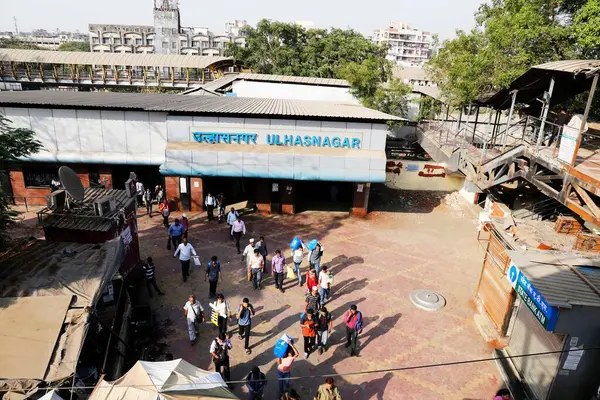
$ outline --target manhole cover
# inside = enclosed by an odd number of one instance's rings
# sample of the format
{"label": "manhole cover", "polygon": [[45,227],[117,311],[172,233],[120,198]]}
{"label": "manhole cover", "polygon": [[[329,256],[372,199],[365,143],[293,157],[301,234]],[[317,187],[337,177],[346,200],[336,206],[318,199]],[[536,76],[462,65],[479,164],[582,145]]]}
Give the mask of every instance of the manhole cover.
{"label": "manhole cover", "polygon": [[414,290],[409,296],[412,303],[417,307],[427,311],[436,311],[442,308],[446,305],[446,301],[444,297],[438,293],[428,290],[421,290]]}

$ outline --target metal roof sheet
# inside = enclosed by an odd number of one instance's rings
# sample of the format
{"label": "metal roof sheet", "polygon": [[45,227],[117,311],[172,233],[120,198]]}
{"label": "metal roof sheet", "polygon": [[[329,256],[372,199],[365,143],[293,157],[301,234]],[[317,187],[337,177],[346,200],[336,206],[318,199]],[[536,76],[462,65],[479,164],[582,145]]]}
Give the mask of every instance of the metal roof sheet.
{"label": "metal roof sheet", "polygon": [[596,72],[600,69],[600,60],[562,60],[560,61],[555,61],[534,66],[532,68],[536,69],[540,69],[564,72],[575,74],[581,73],[592,74]]}
{"label": "metal roof sheet", "polygon": [[146,66],[151,67],[199,68],[205,68],[216,63],[227,61],[232,61],[232,59],[227,57],[188,55],[169,55],[147,54],[117,53],[75,52],[40,50],[6,49],[0,49],[0,61],[17,62],[92,65]]}
{"label": "metal roof sheet", "polygon": [[398,67],[393,68],[392,73],[395,78],[413,80],[432,80],[428,77],[427,72],[424,68],[420,67],[409,67],[411,66],[403,67]]}
{"label": "metal roof sheet", "polygon": [[[600,307],[600,296],[582,279],[570,268],[579,265],[597,265],[597,260],[594,264],[594,258],[590,258],[583,262],[586,258],[553,251],[506,251],[513,263],[525,274],[529,280],[541,293],[551,305],[568,308],[573,305]],[[599,286],[595,285],[597,290]]]}
{"label": "metal roof sheet", "polygon": [[236,80],[247,80],[256,81],[275,82],[288,83],[305,84],[322,86],[326,86],[349,87],[350,85],[347,80],[328,78],[310,77],[298,76],[276,75],[252,73],[238,73]]}
{"label": "metal roof sheet", "polygon": [[277,117],[354,120],[373,121],[401,121],[405,119],[358,105],[342,103],[319,101],[278,99],[230,97],[226,96],[183,96],[176,94],[151,94],[95,92],[45,91],[24,91],[20,92],[0,92],[0,104],[7,106],[39,106],[46,107],[126,109],[165,112],[178,112],[217,115],[242,116],[270,116]]}

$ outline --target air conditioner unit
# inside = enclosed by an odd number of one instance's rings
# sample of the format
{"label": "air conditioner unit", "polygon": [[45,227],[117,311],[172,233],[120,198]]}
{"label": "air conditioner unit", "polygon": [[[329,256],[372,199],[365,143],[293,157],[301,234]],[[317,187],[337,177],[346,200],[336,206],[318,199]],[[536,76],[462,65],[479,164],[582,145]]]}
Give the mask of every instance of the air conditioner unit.
{"label": "air conditioner unit", "polygon": [[65,190],[61,189],[53,192],[48,196],[48,207],[54,210],[61,210],[63,209],[65,204],[66,196]]}
{"label": "air conditioner unit", "polygon": [[130,179],[126,181],[125,185],[125,189],[129,197],[132,197],[136,195],[136,184],[135,180],[131,179]]}
{"label": "air conditioner unit", "polygon": [[105,216],[116,209],[116,200],[112,197],[104,197],[94,201],[94,211],[97,216]]}

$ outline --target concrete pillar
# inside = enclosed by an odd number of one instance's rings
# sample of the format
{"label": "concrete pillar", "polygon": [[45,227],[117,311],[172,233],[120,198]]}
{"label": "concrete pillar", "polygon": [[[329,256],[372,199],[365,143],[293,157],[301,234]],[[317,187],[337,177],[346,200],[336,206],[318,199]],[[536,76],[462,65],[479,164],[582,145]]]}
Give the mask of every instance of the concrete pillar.
{"label": "concrete pillar", "polygon": [[179,190],[179,176],[165,176],[165,194],[171,208],[171,211],[176,211],[181,209],[181,200]]}
{"label": "concrete pillar", "polygon": [[256,196],[255,201],[257,209],[261,214],[271,214],[271,185],[269,181],[264,179],[262,179],[257,182],[256,189]]}
{"label": "concrete pillar", "polygon": [[353,198],[352,202],[351,215],[356,216],[362,217],[366,217],[368,212],[368,204],[370,189],[370,183],[357,183],[353,185]]}
{"label": "concrete pillar", "polygon": [[295,181],[291,180],[287,180],[285,181],[281,181],[279,187],[281,199],[281,210],[282,214],[293,215],[295,214],[295,198],[296,186]]}
{"label": "concrete pillar", "polygon": [[205,199],[203,188],[203,183],[202,178],[198,177],[190,177],[190,207],[192,212],[202,212],[204,209],[204,197]]}

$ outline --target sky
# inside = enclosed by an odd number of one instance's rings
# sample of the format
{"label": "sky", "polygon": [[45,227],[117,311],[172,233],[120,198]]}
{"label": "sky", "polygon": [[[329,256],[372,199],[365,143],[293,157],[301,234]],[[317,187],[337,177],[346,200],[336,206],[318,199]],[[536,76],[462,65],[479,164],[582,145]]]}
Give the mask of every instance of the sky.
{"label": "sky", "polygon": [[[223,31],[224,23],[229,20],[244,19],[253,26],[262,18],[291,22],[296,21],[312,21],[317,28],[351,28],[369,36],[374,29],[385,28],[390,21],[406,22],[415,28],[439,34],[441,39],[452,38],[456,29],[468,30],[474,26],[473,15],[482,0],[378,0],[373,2],[353,0],[304,0],[296,2],[273,0],[231,0],[219,1],[195,0],[180,0],[181,21],[183,26],[207,27],[216,33]],[[36,29],[75,31],[87,32],[89,23],[152,25],[153,0],[22,0],[16,1],[0,0],[0,31],[14,31],[13,17],[16,17],[19,31],[29,31]]]}

